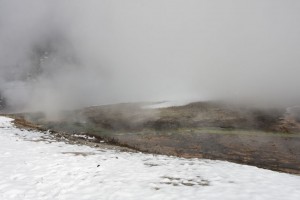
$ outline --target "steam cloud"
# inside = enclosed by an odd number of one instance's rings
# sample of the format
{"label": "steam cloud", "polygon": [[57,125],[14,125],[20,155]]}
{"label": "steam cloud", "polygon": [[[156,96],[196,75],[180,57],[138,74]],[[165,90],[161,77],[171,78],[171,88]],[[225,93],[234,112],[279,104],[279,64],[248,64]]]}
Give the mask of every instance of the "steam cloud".
{"label": "steam cloud", "polygon": [[136,101],[149,101],[173,99],[216,99],[263,104],[298,104],[300,100],[300,65],[300,2],[296,0],[226,0],[109,0],[0,0],[0,98],[4,97],[9,105],[16,110],[22,109],[50,111],[89,105]]}

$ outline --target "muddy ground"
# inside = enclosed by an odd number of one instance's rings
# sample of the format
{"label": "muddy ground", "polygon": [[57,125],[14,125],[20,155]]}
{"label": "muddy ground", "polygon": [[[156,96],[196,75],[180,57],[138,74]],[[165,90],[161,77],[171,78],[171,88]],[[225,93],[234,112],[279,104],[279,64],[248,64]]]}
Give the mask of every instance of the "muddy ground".
{"label": "muddy ground", "polygon": [[[206,102],[199,102],[183,106],[154,109],[144,109],[145,104],[123,104],[93,107],[75,111],[64,112],[59,119],[49,119],[41,113],[28,113],[9,115],[17,118],[16,125],[45,130],[51,130],[58,140],[63,137],[74,143],[79,143],[98,147],[101,143],[116,145],[125,150],[132,150],[191,158],[204,158],[226,160],[238,163],[251,165],[273,170],[291,173],[300,174],[300,137],[298,112],[288,112],[282,108],[262,110],[263,109],[234,107],[218,103]],[[95,136],[93,140],[89,141],[84,137],[72,137],[77,134]]]}
{"label": "muddy ground", "polygon": [[194,134],[158,135],[157,134],[141,135],[121,135],[116,137],[119,143],[125,144],[129,144],[137,149],[144,151],[172,155],[189,158],[204,158],[224,160],[245,164],[252,165],[264,168],[280,171],[300,174],[300,137],[261,135],[252,134],[254,135],[224,134],[204,133]]}

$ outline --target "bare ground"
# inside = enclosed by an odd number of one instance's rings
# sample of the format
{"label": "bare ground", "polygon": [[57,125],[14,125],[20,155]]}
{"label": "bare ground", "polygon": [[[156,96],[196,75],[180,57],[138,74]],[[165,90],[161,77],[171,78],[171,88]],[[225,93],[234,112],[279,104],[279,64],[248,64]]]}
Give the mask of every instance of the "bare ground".
{"label": "bare ground", "polygon": [[[59,120],[49,120],[42,114],[24,114],[12,115],[16,120],[16,125],[35,129],[46,130],[51,129],[57,140],[64,138],[69,142],[101,147],[118,148],[125,151],[131,150],[153,153],[171,155],[189,158],[204,158],[224,160],[251,165],[278,171],[300,174],[300,142],[299,119],[297,115],[288,113],[283,109],[264,109],[234,107],[212,102],[199,102],[184,106],[156,109],[143,109],[144,104],[126,104],[92,107],[72,112],[65,112]],[[75,134],[95,136],[94,140],[89,141],[84,137],[74,137]],[[105,144],[99,142],[105,140]]]}

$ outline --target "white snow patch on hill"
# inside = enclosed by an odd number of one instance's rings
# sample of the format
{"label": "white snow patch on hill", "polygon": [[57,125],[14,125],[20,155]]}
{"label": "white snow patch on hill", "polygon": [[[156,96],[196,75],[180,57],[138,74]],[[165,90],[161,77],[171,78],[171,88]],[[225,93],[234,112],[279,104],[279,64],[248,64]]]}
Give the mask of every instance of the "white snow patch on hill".
{"label": "white snow patch on hill", "polygon": [[147,109],[151,109],[166,108],[176,106],[183,106],[193,102],[195,101],[182,100],[180,101],[166,101],[154,103],[150,105],[145,106],[142,108]]}
{"label": "white snow patch on hill", "polygon": [[139,153],[132,153],[72,145],[53,141],[48,133],[21,130],[14,127],[11,123],[11,119],[0,117],[0,200],[23,200],[66,199],[70,200],[127,199],[165,199],[195,200],[204,199],[269,199],[276,200],[289,199],[294,200],[300,198],[300,176],[281,173],[249,166],[220,161],[216,161],[200,159],[185,159],[174,157],[161,156]]}

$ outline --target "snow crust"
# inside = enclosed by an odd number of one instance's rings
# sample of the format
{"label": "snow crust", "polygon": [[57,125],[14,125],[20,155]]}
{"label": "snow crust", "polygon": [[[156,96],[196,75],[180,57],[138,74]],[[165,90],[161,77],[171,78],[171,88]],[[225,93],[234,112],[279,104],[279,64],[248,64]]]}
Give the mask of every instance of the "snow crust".
{"label": "snow crust", "polygon": [[195,200],[204,199],[271,199],[276,200],[289,199],[293,200],[300,199],[300,176],[281,173],[249,166],[220,161],[200,159],[188,159],[140,153],[133,153],[66,144],[61,142],[56,142],[49,133],[22,130],[15,128],[12,124],[12,119],[0,117],[0,200],[42,200],[46,199],[71,200],[126,199],[165,199]]}

